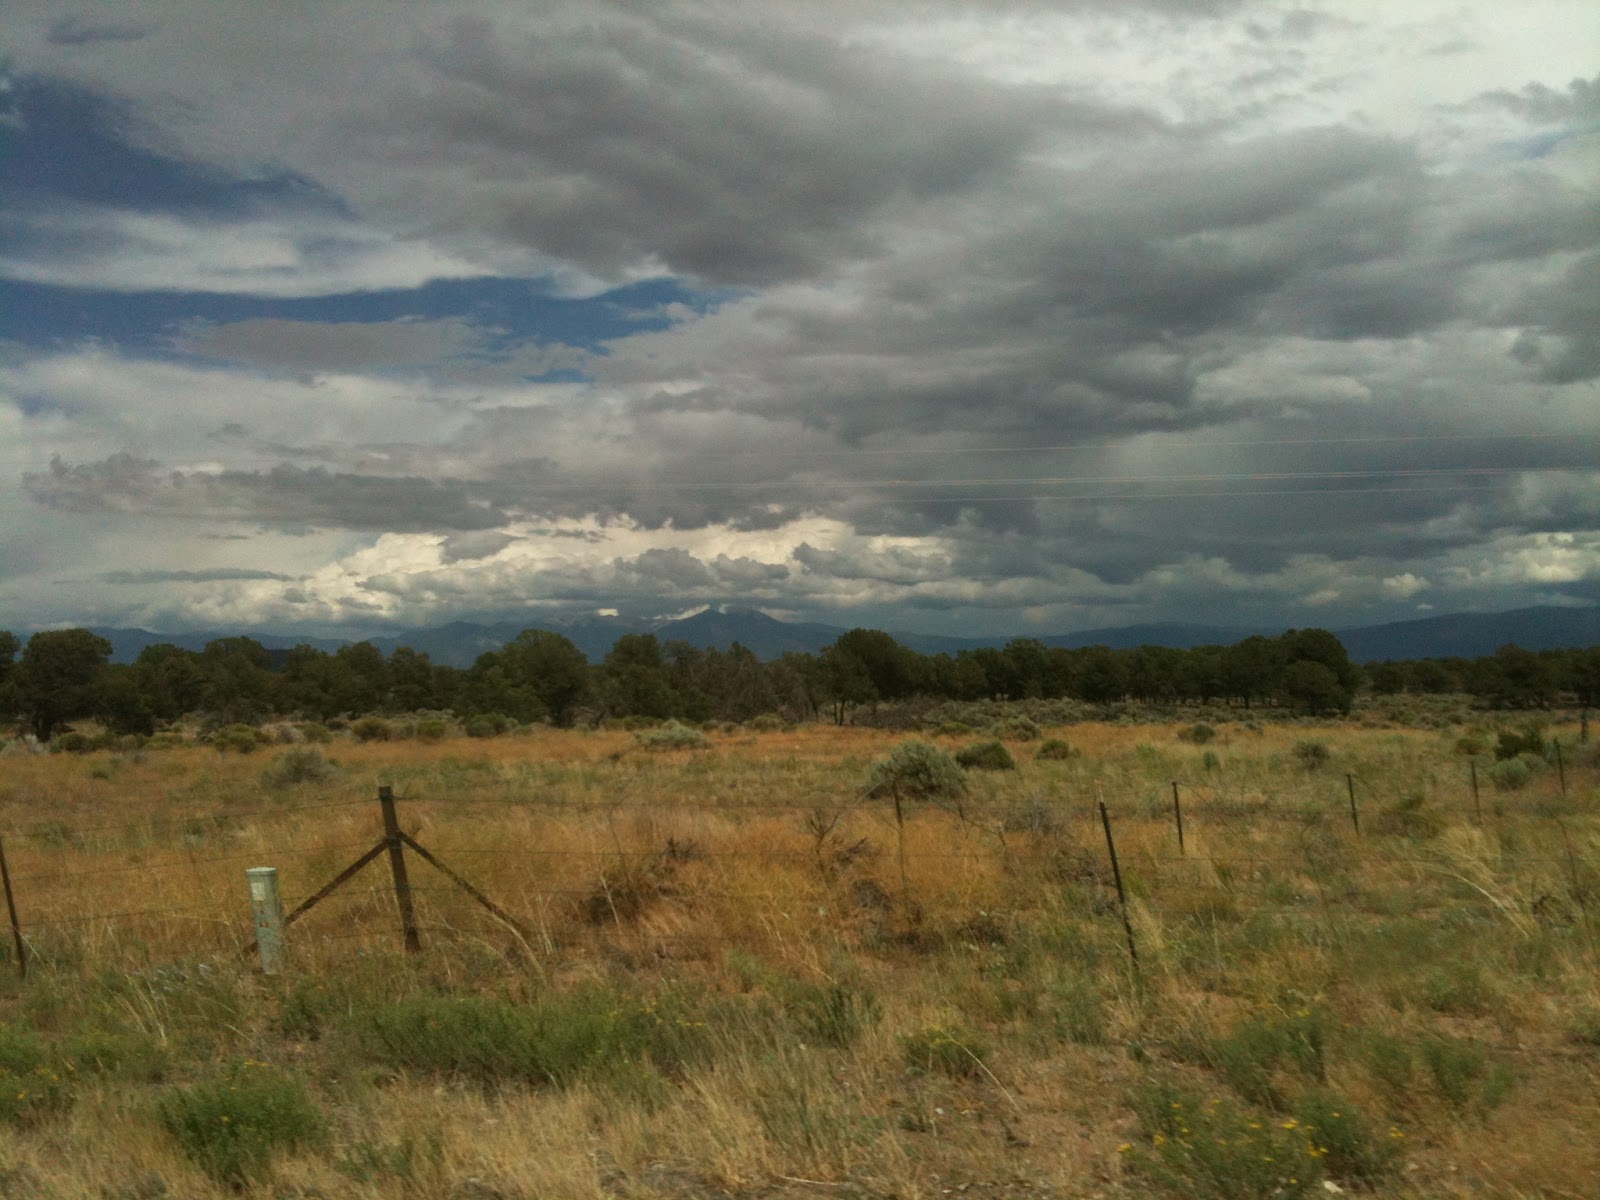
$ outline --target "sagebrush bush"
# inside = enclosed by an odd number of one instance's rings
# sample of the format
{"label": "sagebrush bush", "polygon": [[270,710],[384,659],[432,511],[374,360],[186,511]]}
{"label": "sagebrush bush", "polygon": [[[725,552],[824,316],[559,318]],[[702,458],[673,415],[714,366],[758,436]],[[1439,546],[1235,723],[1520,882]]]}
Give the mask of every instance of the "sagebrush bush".
{"label": "sagebrush bush", "polygon": [[233,752],[244,754],[254,753],[260,742],[258,731],[253,727],[242,724],[233,724],[217,731],[211,738],[213,747],[220,753]]}
{"label": "sagebrush bush", "polygon": [[239,1190],[263,1176],[276,1152],[319,1142],[324,1132],[324,1115],[312,1098],[303,1079],[259,1062],[247,1060],[223,1066],[208,1078],[190,1086],[170,1088],[158,1103],[159,1121],[196,1165],[219,1182]]}
{"label": "sagebrush bush", "polygon": [[443,740],[449,735],[450,729],[449,722],[441,718],[424,718],[416,722],[413,733],[416,739],[425,742],[438,742]]}
{"label": "sagebrush bush", "polygon": [[479,713],[469,718],[464,727],[467,736],[478,739],[495,737],[505,733],[514,726],[515,722],[506,715],[498,713]]}
{"label": "sagebrush bush", "polygon": [[1499,791],[1517,791],[1527,786],[1544,768],[1543,760],[1533,755],[1522,755],[1517,757],[1495,762],[1488,772],[1491,781]]}
{"label": "sagebrush bush", "polygon": [[395,735],[395,729],[391,722],[383,718],[375,716],[363,716],[350,724],[350,733],[359,742],[384,742],[392,740]]}
{"label": "sagebrush bush", "polygon": [[1036,741],[1042,737],[1042,730],[1036,721],[1025,715],[1018,714],[1006,717],[992,724],[988,731],[994,738],[1022,741]]}
{"label": "sagebrush bush", "polygon": [[1520,731],[1502,730],[1497,733],[1497,743],[1494,749],[1495,758],[1499,761],[1514,760],[1525,754],[1542,758],[1545,748],[1542,730],[1536,725],[1529,725]]}
{"label": "sagebrush bush", "polygon": [[870,794],[892,796],[898,799],[926,801],[963,795],[967,789],[966,778],[956,760],[945,751],[926,742],[911,740],[895,746],[888,757],[872,764],[867,783]]}
{"label": "sagebrush bush", "polygon": [[1014,758],[1002,742],[995,740],[987,740],[970,744],[957,752],[955,758],[958,765],[967,769],[996,771],[1015,769],[1016,763]]}
{"label": "sagebrush bush", "polygon": [[1217,732],[1211,725],[1203,723],[1195,723],[1179,733],[1178,738],[1196,745],[1204,745],[1215,739]]}
{"label": "sagebrush bush", "polygon": [[670,720],[656,728],[640,730],[634,734],[636,743],[644,748],[654,750],[698,749],[710,747],[711,743],[706,734],[700,730],[683,724],[675,720]]}
{"label": "sagebrush bush", "polygon": [[1331,753],[1326,743],[1313,740],[1302,740],[1295,744],[1292,751],[1297,762],[1307,770],[1315,770],[1326,764],[1331,759]]}
{"label": "sagebrush bush", "polygon": [[320,749],[313,746],[302,746],[282,752],[275,756],[271,765],[263,771],[261,778],[263,785],[272,788],[286,787],[298,784],[323,782],[337,774],[337,768]]}

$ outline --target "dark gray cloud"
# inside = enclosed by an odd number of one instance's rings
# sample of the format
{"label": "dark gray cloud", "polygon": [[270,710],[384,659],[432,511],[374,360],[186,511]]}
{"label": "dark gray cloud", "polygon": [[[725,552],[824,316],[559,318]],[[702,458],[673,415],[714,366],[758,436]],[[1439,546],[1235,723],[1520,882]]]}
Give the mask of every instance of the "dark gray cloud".
{"label": "dark gray cloud", "polygon": [[[646,260],[717,283],[762,284],[818,274],[831,266],[884,252],[882,221],[912,205],[1001,184],[1040,137],[1066,122],[1086,136],[1119,137],[1158,126],[1151,115],[1073,100],[1049,89],[994,85],[876,47],[852,47],[832,36],[770,22],[767,17],[604,6],[537,32],[513,33],[487,20],[462,17],[422,55],[425,71],[409,94],[385,97],[383,112],[366,114],[358,143],[375,168],[410,182],[418,199],[469,173],[475,182],[440,219],[606,274]],[[384,203],[404,206],[407,196],[385,193]]]}
{"label": "dark gray cloud", "polygon": [[72,15],[59,18],[50,24],[47,35],[48,41],[54,45],[73,47],[105,42],[127,42],[138,41],[153,32],[156,27],[153,23],[128,21],[124,22],[93,20],[83,16]]}
{"label": "dark gray cloud", "polygon": [[204,583],[250,581],[267,581],[290,582],[296,577],[276,572],[243,568],[220,567],[195,570],[142,570],[105,572],[96,577],[99,582],[121,585],[148,585],[172,583]]}
{"label": "dark gray cloud", "polygon": [[226,471],[215,473],[167,471],[157,462],[121,452],[98,462],[71,465],[54,458],[48,472],[24,475],[24,488],[34,501],[55,511],[79,513],[117,513],[201,520],[246,522],[281,528],[335,528],[417,532],[490,530],[507,522],[507,513],[474,499],[461,488],[426,479],[356,475],[282,465],[265,472]]}
{"label": "dark gray cloud", "polygon": [[[126,48],[126,62],[193,64],[150,101],[134,68],[103,81],[189,155],[264,160],[349,202],[341,237],[370,229],[384,275],[464,261],[516,274],[550,270],[577,289],[660,271],[741,286],[704,312],[565,360],[463,321],[340,323],[234,320],[188,328],[177,345],[212,374],[130,381],[128,364],[84,354],[51,376],[20,374],[12,404],[42,449],[71,461],[27,477],[35,513],[94,516],[107,528],[204,517],[328,536],[329,573],[277,591],[294,612],[434,613],[536,602],[595,607],[745,600],[826,616],[833,606],[1005,623],[1092,614],[1192,615],[1197,606],[1321,616],[1458,597],[1576,595],[1600,564],[1593,380],[1600,376],[1600,214],[1591,181],[1597,82],[1494,58],[1488,7],[1405,15],[1260,4],[762,4],[716,9],[694,3],[548,5],[533,23],[509,5],[335,7],[306,17],[305,53],[282,63],[283,86],[250,85],[280,40],[271,20],[246,15],[214,30],[189,21]],[[137,241],[207,265],[161,279],[232,279],[239,232],[132,224],[105,243],[66,229],[90,269]],[[325,289],[351,277],[319,229],[250,229],[251,276]],[[167,460],[216,465],[173,472],[117,447],[156,447]],[[344,374],[304,389],[284,372]],[[544,388],[525,381],[556,368],[573,382]],[[204,118],[170,120],[172,94]],[[149,278],[143,259],[116,278]]]}

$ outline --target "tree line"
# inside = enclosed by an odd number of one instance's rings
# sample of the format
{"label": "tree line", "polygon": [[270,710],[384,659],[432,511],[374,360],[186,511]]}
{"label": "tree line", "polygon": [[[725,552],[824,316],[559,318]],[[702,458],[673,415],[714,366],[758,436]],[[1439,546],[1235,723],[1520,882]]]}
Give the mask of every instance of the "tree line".
{"label": "tree line", "polygon": [[112,664],[110,643],[84,628],[39,632],[25,640],[0,630],[0,720],[20,723],[42,741],[77,719],[94,718],[118,733],[146,734],[195,713],[229,724],[286,716],[323,721],[342,716],[439,711],[569,725],[581,719],[635,717],[741,721],[766,712],[845,723],[858,708],[919,697],[957,700],[1071,699],[1098,704],[1132,701],[1167,706],[1217,704],[1323,714],[1347,712],[1363,688],[1375,693],[1467,693],[1496,708],[1538,708],[1569,698],[1588,707],[1600,701],[1600,647],[1535,653],[1510,645],[1489,656],[1355,665],[1336,636],[1322,629],[1291,630],[1275,638],[1253,636],[1230,646],[1065,649],[1018,638],[1001,647],[922,655],[881,631],[857,628],[816,654],[792,653],[766,662],[739,644],[720,651],[635,633],[621,637],[600,664],[591,664],[569,638],[532,628],[463,669],[435,663],[425,654],[403,647],[388,656],[366,641],[330,652],[306,645],[278,652],[248,637],[224,637],[195,652],[169,644],[148,645],[130,664]]}

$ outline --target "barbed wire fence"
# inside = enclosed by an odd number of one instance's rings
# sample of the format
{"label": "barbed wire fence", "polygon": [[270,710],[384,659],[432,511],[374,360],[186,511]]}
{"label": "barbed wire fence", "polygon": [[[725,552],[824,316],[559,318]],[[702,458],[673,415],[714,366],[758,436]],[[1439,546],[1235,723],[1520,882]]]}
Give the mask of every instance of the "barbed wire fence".
{"label": "barbed wire fence", "polygon": [[[921,908],[914,884],[879,883],[867,864],[896,831],[859,796],[842,799],[830,821],[818,820],[819,803],[748,800],[706,808],[690,802],[630,805],[628,816],[651,819],[626,842],[615,821],[621,806],[548,797],[473,798],[473,812],[507,806],[566,827],[537,845],[491,830],[491,844],[454,844],[436,852],[400,814],[438,809],[448,798],[398,797],[384,786],[376,798],[378,839],[306,835],[320,817],[374,808],[370,795],[274,806],[256,821],[293,826],[281,840],[258,828],[255,848],[229,849],[210,844],[237,816],[218,814],[153,825],[151,820],[73,827],[60,822],[0,833],[0,859],[14,968],[25,974],[35,962],[88,961],[107,948],[149,958],[178,944],[195,953],[249,954],[258,948],[244,875],[249,867],[278,867],[294,905],[282,922],[290,943],[391,945],[397,921],[403,950],[417,954],[430,939],[505,937],[522,956],[555,949],[557,925],[671,954],[675,944],[705,945],[719,940],[693,913],[708,906],[749,926],[771,925],[808,908],[837,927],[862,914],[905,939],[915,932]],[[1137,934],[1129,903],[1159,909],[1163,900],[1205,891],[1231,912],[1297,919],[1305,906],[1288,898],[1282,876],[1312,879],[1314,904],[1329,908],[1322,876],[1360,867],[1456,881],[1486,897],[1508,920],[1581,922],[1595,948],[1593,910],[1600,888],[1594,845],[1575,843],[1561,815],[1544,815],[1560,844],[1544,854],[1519,848],[1502,879],[1493,866],[1475,872],[1409,838],[1386,836],[1382,823],[1403,796],[1387,797],[1385,781],[1349,772],[1342,780],[1349,820],[1341,832],[1330,802],[1313,832],[1301,804],[1212,782],[1175,779],[1157,788],[1061,791],[1027,813],[959,811],[955,845],[901,847],[919,879],[935,876],[947,890],[968,877],[974,896],[1025,858],[1073,853],[1066,872],[1094,913],[1119,920],[1133,969],[1138,970]],[[731,849],[661,829],[709,813],[724,823],[779,818],[791,835],[787,844]],[[1294,854],[1255,845],[1251,830],[1265,821],[1302,825],[1303,843]],[[1458,814],[1480,827],[1499,818],[1484,814],[1475,768],[1463,784]],[[1363,915],[1358,889],[1337,902],[1346,921]],[[1561,793],[1591,769],[1562,766]],[[841,814],[865,818],[868,829],[844,835]],[[751,869],[760,870],[767,886],[749,887]],[[671,905],[677,921],[647,917]]]}

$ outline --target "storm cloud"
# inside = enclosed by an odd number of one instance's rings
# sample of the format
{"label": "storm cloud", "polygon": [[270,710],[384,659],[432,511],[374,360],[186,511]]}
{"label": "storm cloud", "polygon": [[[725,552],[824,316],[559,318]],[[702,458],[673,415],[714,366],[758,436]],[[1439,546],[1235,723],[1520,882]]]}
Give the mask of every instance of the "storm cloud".
{"label": "storm cloud", "polygon": [[[160,306],[174,318],[135,337],[111,314],[62,338],[31,330],[0,374],[0,435],[15,448],[0,596],[25,611],[79,565],[42,566],[39,545],[77,528],[86,557],[115,541],[122,588],[170,586],[174,619],[401,623],[474,613],[615,608],[653,616],[701,603],[756,603],[778,612],[966,633],[1180,617],[1334,624],[1592,596],[1600,531],[1600,201],[1599,79],[1573,31],[1596,29],[1588,8],[1354,4],[1285,10],[1267,3],[566,4],[408,3],[309,6],[292,26],[253,8],[198,21],[192,0],[119,5],[113,20],[41,3],[0,14],[20,97],[14,129],[78,140],[38,147],[40,163],[93,146],[131,181],[125,190],[45,180],[0,214],[0,280]],[[238,540],[238,561],[184,561],[200,528]]]}

